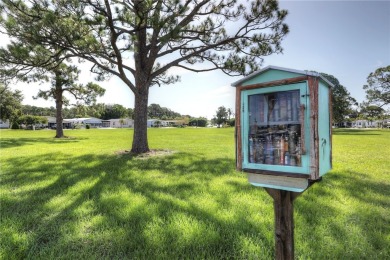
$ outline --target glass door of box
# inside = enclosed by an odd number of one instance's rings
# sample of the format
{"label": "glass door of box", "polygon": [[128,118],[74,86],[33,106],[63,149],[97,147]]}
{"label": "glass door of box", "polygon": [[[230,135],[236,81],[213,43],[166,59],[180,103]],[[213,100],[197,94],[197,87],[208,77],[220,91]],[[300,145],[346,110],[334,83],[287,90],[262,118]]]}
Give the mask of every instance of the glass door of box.
{"label": "glass door of box", "polygon": [[306,83],[301,83],[289,85],[244,91],[243,97],[244,111],[243,116],[243,148],[244,160],[243,164],[244,168],[303,173],[307,173],[308,157],[306,153],[307,148],[304,133],[308,120],[305,120],[307,115],[307,90]]}

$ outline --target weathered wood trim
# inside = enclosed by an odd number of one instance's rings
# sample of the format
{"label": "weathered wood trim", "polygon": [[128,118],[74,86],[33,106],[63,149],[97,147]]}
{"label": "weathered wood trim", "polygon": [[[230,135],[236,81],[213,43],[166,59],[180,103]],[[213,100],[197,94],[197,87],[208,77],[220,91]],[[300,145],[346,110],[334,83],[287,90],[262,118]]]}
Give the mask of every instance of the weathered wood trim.
{"label": "weathered wood trim", "polygon": [[242,167],[242,149],[241,120],[241,94],[242,88],[237,86],[236,91],[236,101],[235,114],[236,118],[235,122],[236,126],[235,129],[236,133],[236,169],[240,171],[241,171]]}
{"label": "weathered wood trim", "polygon": [[242,90],[247,90],[259,88],[270,87],[274,86],[285,85],[301,82],[308,80],[308,76],[300,76],[298,77],[285,79],[273,81],[262,83],[254,84],[243,86],[237,87],[240,88]]}
{"label": "weathered wood trim", "polygon": [[301,128],[301,153],[302,155],[306,155],[306,150],[305,133],[305,106],[306,105],[302,104],[300,106],[300,113],[299,117]]}
{"label": "weathered wood trim", "polygon": [[309,96],[310,104],[310,132],[311,130],[310,137],[310,179],[315,180],[319,178],[319,151],[318,142],[319,144],[318,135],[319,137],[318,128],[318,94],[319,80],[317,77],[313,77],[309,76],[308,79]]}
{"label": "weathered wood trim", "polygon": [[280,260],[294,260],[294,230],[293,207],[293,201],[302,193],[297,193],[293,192],[266,188],[267,193],[273,198],[274,210],[275,232],[274,231],[275,239],[275,259]]}
{"label": "weathered wood trim", "polygon": [[254,169],[247,169],[245,168],[241,170],[248,173],[262,174],[267,175],[281,176],[298,178],[309,179],[310,176],[306,174],[294,173],[285,172],[273,171],[262,170]]}
{"label": "weathered wood trim", "polygon": [[332,99],[332,90],[330,86],[329,88],[329,98],[328,96],[329,103],[328,101],[329,107],[329,125],[330,133],[329,131],[330,136],[329,138],[329,142],[330,148],[329,146],[330,152],[330,164],[331,168],[333,167],[332,158],[332,132],[333,130],[332,126],[333,116]]}

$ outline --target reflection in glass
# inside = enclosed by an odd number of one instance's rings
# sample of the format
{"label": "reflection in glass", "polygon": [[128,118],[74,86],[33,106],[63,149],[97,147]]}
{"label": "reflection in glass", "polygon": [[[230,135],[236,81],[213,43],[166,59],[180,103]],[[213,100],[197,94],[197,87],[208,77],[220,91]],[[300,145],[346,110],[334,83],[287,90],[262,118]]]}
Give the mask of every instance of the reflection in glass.
{"label": "reflection in glass", "polygon": [[292,166],[301,166],[301,127],[299,119],[299,109],[300,103],[299,98],[299,90],[288,91],[264,94],[253,95],[249,96],[249,133],[248,137],[249,161],[251,163]]}

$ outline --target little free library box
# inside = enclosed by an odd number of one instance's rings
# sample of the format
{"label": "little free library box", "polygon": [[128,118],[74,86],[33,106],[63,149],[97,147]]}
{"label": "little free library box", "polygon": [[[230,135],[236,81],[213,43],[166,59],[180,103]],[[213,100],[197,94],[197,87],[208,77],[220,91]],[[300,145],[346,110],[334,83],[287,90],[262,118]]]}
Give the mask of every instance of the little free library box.
{"label": "little free library box", "polygon": [[332,119],[331,110],[331,90],[332,84],[318,73],[284,68],[269,66],[232,84],[236,89],[236,169],[248,173],[248,179],[251,184],[262,187],[297,192],[302,192],[307,189],[310,184],[318,180],[331,169],[331,123]]}

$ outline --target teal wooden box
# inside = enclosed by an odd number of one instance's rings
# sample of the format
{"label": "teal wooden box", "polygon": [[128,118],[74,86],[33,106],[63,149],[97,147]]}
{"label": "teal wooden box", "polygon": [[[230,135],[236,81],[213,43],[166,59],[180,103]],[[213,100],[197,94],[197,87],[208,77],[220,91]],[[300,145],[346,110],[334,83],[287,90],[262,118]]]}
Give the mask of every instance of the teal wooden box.
{"label": "teal wooden box", "polygon": [[319,74],[314,72],[301,71],[273,66],[269,66],[242,79],[232,84],[236,89],[236,162],[237,170],[247,172],[249,181],[253,185],[270,188],[300,192],[305,190],[311,183],[318,180],[331,169],[332,161],[331,116],[331,90],[332,84]]}

